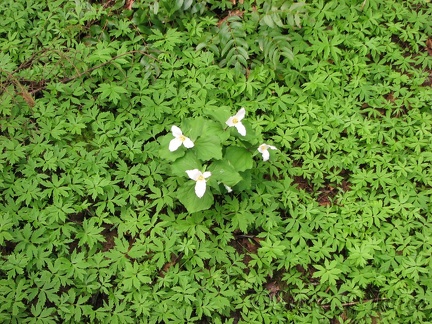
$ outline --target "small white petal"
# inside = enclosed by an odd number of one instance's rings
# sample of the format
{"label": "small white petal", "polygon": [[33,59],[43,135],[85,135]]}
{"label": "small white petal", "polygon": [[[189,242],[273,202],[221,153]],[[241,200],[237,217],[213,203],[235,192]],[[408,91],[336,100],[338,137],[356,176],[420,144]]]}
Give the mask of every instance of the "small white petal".
{"label": "small white petal", "polygon": [[175,138],[171,140],[169,146],[169,150],[172,152],[176,150],[182,145],[182,141],[179,138]]}
{"label": "small white petal", "polygon": [[186,170],[187,175],[188,173],[189,178],[195,181],[203,174],[197,169],[192,169],[194,170]]}
{"label": "small white petal", "polygon": [[173,125],[171,129],[173,136],[177,138],[181,136],[182,134],[182,132],[180,128],[174,125]]}
{"label": "small white petal", "polygon": [[207,178],[211,176],[211,172],[207,171],[202,174],[204,178]]}
{"label": "small white petal", "polygon": [[263,161],[265,161],[269,160],[270,154],[268,150],[264,150],[262,153]]}
{"label": "small white petal", "polygon": [[277,150],[278,149],[274,146],[270,145],[267,147],[273,150]]}
{"label": "small white petal", "polygon": [[183,143],[183,144],[186,148],[190,148],[194,147],[194,143],[190,139],[186,137]]}
{"label": "small white petal", "polygon": [[235,124],[236,129],[237,129],[240,134],[240,135],[245,136],[246,136],[246,129],[244,125],[240,122],[236,123],[238,124]]}
{"label": "small white petal", "polygon": [[204,180],[198,180],[197,182],[196,180],[195,191],[195,192],[198,198],[202,198],[205,193],[206,189],[206,181]]}
{"label": "small white petal", "polygon": [[233,122],[234,117],[230,117],[226,122],[226,124],[230,127],[234,126],[235,124]]}
{"label": "small white petal", "polygon": [[262,144],[258,147],[258,151],[261,153],[262,153],[267,150],[267,146],[266,144]]}
{"label": "small white petal", "polygon": [[232,192],[232,188],[224,184],[223,184],[228,193],[231,193]]}
{"label": "small white petal", "polygon": [[236,114],[235,116],[240,122],[245,116],[245,108],[241,108]]}

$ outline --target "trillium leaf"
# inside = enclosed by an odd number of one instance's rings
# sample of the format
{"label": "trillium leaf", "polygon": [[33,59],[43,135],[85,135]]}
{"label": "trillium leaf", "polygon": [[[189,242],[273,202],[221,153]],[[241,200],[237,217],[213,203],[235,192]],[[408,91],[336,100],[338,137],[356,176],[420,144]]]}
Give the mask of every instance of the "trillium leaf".
{"label": "trillium leaf", "polygon": [[220,124],[216,122],[210,120],[206,120],[203,128],[203,132],[202,137],[211,137],[213,136],[218,138],[220,142],[224,142],[225,141],[229,138],[230,134],[231,133]]}
{"label": "trillium leaf", "polygon": [[235,170],[240,171],[244,171],[252,168],[253,166],[253,160],[251,152],[250,152],[244,148],[235,146],[231,146],[226,149],[225,158],[233,166]]}
{"label": "trillium leaf", "polygon": [[171,168],[173,175],[175,175],[183,177],[187,177],[187,175],[186,170],[201,169],[201,164],[195,155],[195,154],[189,151],[182,157],[177,160],[172,164]]}
{"label": "trillium leaf", "polygon": [[195,152],[198,158],[199,159],[205,161],[212,159],[218,160],[222,158],[222,148],[218,137],[212,136],[214,137],[207,137],[201,136],[203,137],[198,138],[195,144]]}
{"label": "trillium leaf", "polygon": [[209,187],[208,185],[205,193],[203,197],[198,198],[195,193],[195,181],[190,180],[178,189],[177,196],[180,202],[185,206],[189,213],[192,213],[208,209],[213,205],[214,199]]}
{"label": "trillium leaf", "polygon": [[234,189],[238,191],[243,191],[251,189],[251,170],[248,170],[244,172],[239,173],[241,174],[242,180],[235,185]]}
{"label": "trillium leaf", "polygon": [[183,134],[188,137],[193,141],[195,141],[198,137],[202,135],[204,126],[206,120],[202,117],[197,117],[193,119],[186,119],[182,122],[182,126]]}
{"label": "trillium leaf", "polygon": [[224,128],[226,125],[225,123],[231,115],[231,112],[229,107],[218,107],[216,108],[208,108],[204,109],[204,114],[209,117],[216,121],[218,121]]}
{"label": "trillium leaf", "polygon": [[212,177],[219,182],[231,187],[238,183],[243,179],[240,175],[229,162],[223,160],[219,161],[216,161],[209,166],[208,170],[212,172]]}

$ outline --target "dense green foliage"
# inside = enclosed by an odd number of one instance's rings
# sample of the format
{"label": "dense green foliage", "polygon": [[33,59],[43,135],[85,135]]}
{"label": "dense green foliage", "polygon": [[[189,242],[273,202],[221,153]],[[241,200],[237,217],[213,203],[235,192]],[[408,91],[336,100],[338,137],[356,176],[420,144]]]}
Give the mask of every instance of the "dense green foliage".
{"label": "dense green foliage", "polygon": [[[4,0],[0,9],[0,241],[0,323],[289,323],[419,323],[432,321],[432,38],[432,6],[424,0],[314,0],[305,4],[282,1],[170,0],[136,0],[129,11],[125,8],[131,1],[107,1],[101,4],[80,0],[70,1]],[[171,137],[171,126],[223,117],[243,107],[247,110],[247,126],[258,136],[250,142],[257,147],[262,141],[279,148],[266,163],[235,134],[216,152],[197,151],[201,160],[223,161],[222,153],[235,168],[226,179],[239,186],[229,193],[222,189],[203,210],[189,214],[181,187],[188,179],[182,168],[178,173],[166,147]],[[236,153],[229,147],[242,147],[246,155]]]}

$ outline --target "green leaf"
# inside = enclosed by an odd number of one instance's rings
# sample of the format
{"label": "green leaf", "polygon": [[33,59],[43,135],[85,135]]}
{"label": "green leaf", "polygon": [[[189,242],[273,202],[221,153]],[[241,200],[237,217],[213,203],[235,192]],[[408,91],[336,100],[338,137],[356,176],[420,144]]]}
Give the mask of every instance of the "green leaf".
{"label": "green leaf", "polygon": [[113,84],[104,83],[100,84],[99,88],[94,91],[101,94],[100,97],[102,99],[108,98],[115,104],[119,103],[118,102],[121,98],[120,94],[125,94],[128,92],[127,91],[124,87]]}
{"label": "green leaf", "polygon": [[219,138],[214,136],[210,137],[206,137],[202,136],[195,143],[195,150],[196,156],[201,160],[206,161],[214,159],[218,160],[222,158],[222,149],[221,144]]}
{"label": "green leaf", "polygon": [[226,185],[232,187],[238,183],[243,179],[240,175],[228,161],[222,160],[220,161],[215,161],[208,167],[208,171],[212,172],[212,176],[216,181],[221,182]]}
{"label": "green leaf", "polygon": [[213,195],[210,190],[208,185],[205,193],[203,197],[198,198],[195,193],[195,181],[191,180],[186,182],[183,186],[179,188],[177,192],[177,196],[180,202],[185,206],[189,213],[192,213],[208,209],[211,207],[214,201]]}
{"label": "green leaf", "polygon": [[251,187],[251,170],[246,170],[245,172],[241,172],[239,173],[242,178],[242,180],[238,183],[235,186],[235,190],[238,191],[242,191],[249,190]]}
{"label": "green leaf", "polygon": [[195,155],[191,152],[187,152],[183,157],[177,160],[173,163],[171,168],[173,175],[177,175],[178,176],[183,177],[187,176],[186,170],[200,169],[200,171],[202,167],[200,162]]}
{"label": "green leaf", "polygon": [[193,141],[195,141],[198,137],[202,135],[206,120],[201,117],[197,117],[195,118],[184,119],[181,124],[181,128],[183,135],[187,136],[188,137]]}
{"label": "green leaf", "polygon": [[224,156],[235,169],[236,170],[240,171],[244,171],[252,168],[253,166],[253,160],[251,152],[244,148],[236,146],[231,146],[226,149],[225,156]]}
{"label": "green leaf", "polygon": [[222,126],[222,127],[226,128],[226,122],[229,118],[231,116],[231,112],[229,107],[225,106],[221,106],[221,107],[214,108],[214,107],[209,108],[205,108],[203,112],[204,114],[205,115],[219,122]]}

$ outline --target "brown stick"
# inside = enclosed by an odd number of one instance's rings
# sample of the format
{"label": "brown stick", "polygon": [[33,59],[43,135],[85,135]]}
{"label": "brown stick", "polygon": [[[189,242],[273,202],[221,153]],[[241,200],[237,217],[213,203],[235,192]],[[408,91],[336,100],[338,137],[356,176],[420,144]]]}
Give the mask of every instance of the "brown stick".
{"label": "brown stick", "polygon": [[[158,60],[156,58],[142,51],[138,50],[134,50],[116,56],[105,62],[91,68],[83,72],[79,73],[78,73],[74,76],[60,80],[61,83],[67,83],[93,71],[102,67],[123,56],[135,53],[139,53],[145,55],[146,55],[156,60]],[[46,86],[45,85],[31,91],[30,94],[34,94],[39,92],[43,90]]]}
{"label": "brown stick", "polygon": [[[354,302],[350,302],[342,304],[343,307],[351,306],[356,305],[361,303],[374,302],[389,300],[389,298],[373,298],[375,299],[363,300]],[[321,307],[325,308],[329,308],[332,306],[329,304],[324,304],[326,305],[321,305]]]}

